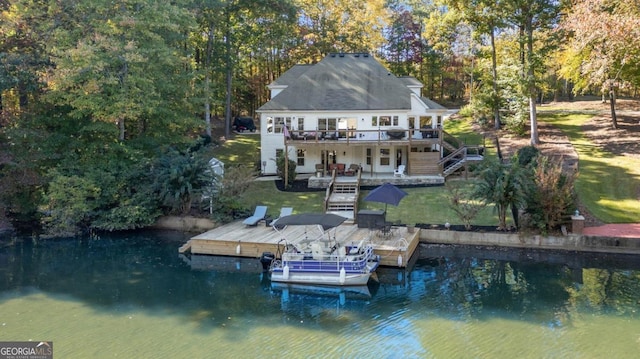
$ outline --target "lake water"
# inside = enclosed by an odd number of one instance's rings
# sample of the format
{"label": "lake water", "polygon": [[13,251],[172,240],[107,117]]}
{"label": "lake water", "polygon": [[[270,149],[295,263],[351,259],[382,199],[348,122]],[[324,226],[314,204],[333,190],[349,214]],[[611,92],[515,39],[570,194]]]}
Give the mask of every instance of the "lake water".
{"label": "lake water", "polygon": [[510,250],[482,250],[471,248],[439,246],[424,247],[411,271],[385,268],[379,269],[380,284],[370,285],[367,293],[306,293],[291,289],[273,289],[256,260],[201,256],[180,258],[176,249],[189,238],[175,232],[142,232],[134,234],[103,236],[99,239],[71,239],[42,241],[7,239],[0,240],[0,341],[53,341],[55,358],[349,358],[638,358],[640,354],[640,261],[637,256],[592,255]]}

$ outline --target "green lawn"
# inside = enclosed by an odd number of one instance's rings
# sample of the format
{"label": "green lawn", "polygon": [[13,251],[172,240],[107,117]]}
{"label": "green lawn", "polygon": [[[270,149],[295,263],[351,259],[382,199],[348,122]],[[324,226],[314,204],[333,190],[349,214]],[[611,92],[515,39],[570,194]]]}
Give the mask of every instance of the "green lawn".
{"label": "green lawn", "polygon": [[[443,224],[447,222],[454,224],[463,224],[447,206],[446,191],[443,186],[433,187],[407,188],[403,189],[409,194],[396,206],[387,206],[387,219],[394,222],[399,221],[404,224],[426,223],[435,224]],[[268,215],[276,218],[281,207],[294,207],[294,213],[317,212],[323,212],[323,202],[325,195],[325,191],[311,192],[282,192],[277,189],[273,181],[258,181],[241,197],[241,203],[248,208],[252,208],[257,204],[269,206]],[[496,225],[498,221],[492,207],[486,207],[472,223],[478,225]],[[359,209],[384,209],[384,204],[373,202],[366,202],[362,200],[370,191],[362,191],[360,196]]]}
{"label": "green lawn", "polygon": [[457,118],[453,119],[446,120],[445,125],[445,131],[450,134],[454,136],[468,145],[484,145],[484,139],[482,134],[472,128],[472,124],[470,120],[466,118]]}
{"label": "green lawn", "polygon": [[248,165],[253,166],[260,161],[260,134],[236,134],[234,138],[228,140],[221,145],[211,150],[211,156],[220,159],[226,166],[235,165]]}
{"label": "green lawn", "polygon": [[563,131],[569,138],[579,156],[579,174],[575,186],[580,202],[587,208],[590,213],[602,221],[608,223],[623,223],[638,222],[640,218],[640,202],[638,198],[640,191],[640,159],[627,156],[617,156],[597,146],[584,136],[581,126],[592,117],[592,114],[582,114],[563,112],[547,112],[541,111],[539,115],[540,120],[552,124]]}

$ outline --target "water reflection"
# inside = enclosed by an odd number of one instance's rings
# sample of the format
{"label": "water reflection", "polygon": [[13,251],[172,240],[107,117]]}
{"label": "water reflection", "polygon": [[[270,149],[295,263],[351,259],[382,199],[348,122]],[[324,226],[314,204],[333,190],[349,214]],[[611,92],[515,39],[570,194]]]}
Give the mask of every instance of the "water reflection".
{"label": "water reflection", "polygon": [[[286,331],[306,346],[307,353],[323,349],[323,344],[315,338],[318,332],[349,344],[354,357],[364,353],[374,343],[379,345],[376,349],[383,357],[428,356],[435,351],[449,357],[458,355],[482,357],[496,348],[496,343],[508,336],[514,348],[504,349],[506,353],[520,354],[523,343],[541,343],[534,353],[538,356],[562,356],[565,346],[594,358],[602,349],[594,344],[607,340],[616,342],[615,353],[637,351],[640,340],[640,263],[635,256],[546,252],[447,246],[424,246],[410,269],[382,268],[378,270],[379,281],[359,290],[318,291],[311,288],[272,286],[258,260],[207,256],[179,256],[176,249],[187,239],[177,232],[140,232],[135,234],[107,236],[97,240],[75,239],[44,241],[3,239],[0,243],[0,309],[13,308],[15,298],[31,298],[41,292],[63,308],[65,303],[80,302],[92,310],[77,320],[84,322],[122,315],[147,317],[140,329],[166,325],[182,336],[197,335],[214,336],[220,343],[207,340],[214,349],[226,348],[228,354],[249,354],[257,339],[244,336],[248,332],[260,332],[260,343],[275,341]],[[74,322],[66,332],[70,337],[81,335],[81,326]],[[35,316],[49,309],[34,304],[27,310]],[[6,328],[0,328],[0,338],[13,338],[15,334],[7,335]],[[471,343],[477,352],[457,352]],[[105,335],[118,329],[104,324]],[[591,332],[601,332],[600,337],[585,333],[585,327]],[[243,343],[238,347],[228,347],[228,342]],[[32,304],[20,302],[21,308]]]}

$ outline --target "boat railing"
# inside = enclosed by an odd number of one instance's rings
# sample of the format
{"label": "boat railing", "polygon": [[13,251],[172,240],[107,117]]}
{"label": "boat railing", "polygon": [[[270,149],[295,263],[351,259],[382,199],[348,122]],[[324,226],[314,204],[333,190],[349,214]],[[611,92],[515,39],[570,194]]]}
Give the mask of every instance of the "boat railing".
{"label": "boat railing", "polygon": [[345,248],[355,248],[360,249],[355,253],[339,254],[337,250],[330,253],[316,253],[313,258],[309,258],[313,254],[300,252],[296,253],[289,252],[283,253],[282,258],[283,265],[289,262],[297,262],[307,268],[307,267],[318,266],[312,263],[320,263],[322,268],[334,269],[343,266],[352,268],[359,263],[366,262],[369,258],[373,257],[373,248],[368,245],[362,248],[348,246]]}

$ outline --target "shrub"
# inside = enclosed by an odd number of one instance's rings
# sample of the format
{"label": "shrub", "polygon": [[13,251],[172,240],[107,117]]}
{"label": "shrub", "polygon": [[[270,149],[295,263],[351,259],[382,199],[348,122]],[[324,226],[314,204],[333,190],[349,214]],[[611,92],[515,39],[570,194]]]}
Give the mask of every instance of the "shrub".
{"label": "shrub", "polygon": [[575,175],[564,173],[562,169],[561,160],[557,161],[553,161],[545,156],[540,156],[536,164],[532,167],[533,185],[532,193],[528,196],[527,207],[527,212],[530,216],[531,226],[545,232],[556,229],[564,222],[574,205],[574,196],[573,192],[574,176]]}
{"label": "shrub", "polygon": [[223,223],[227,223],[236,219],[250,215],[250,210],[243,207],[240,203],[240,199],[243,193],[246,193],[249,188],[254,185],[256,176],[256,171],[252,168],[248,166],[231,166],[226,169],[224,176],[216,179],[213,193],[208,194],[212,200],[209,201],[211,218],[217,222]]}
{"label": "shrub", "polygon": [[539,156],[540,152],[536,147],[532,146],[526,146],[518,149],[517,154],[518,161],[521,166],[527,166],[534,163],[538,156]]}
{"label": "shrub", "polygon": [[[295,160],[289,159],[288,162],[288,186],[290,187],[295,180],[297,175],[296,170],[297,164]],[[276,161],[277,172],[278,176],[284,180],[285,166],[285,158],[284,154],[277,156]]]}
{"label": "shrub", "polygon": [[213,175],[208,161],[203,158],[190,153],[182,153],[172,150],[159,159],[155,167],[155,189],[158,192],[163,204],[169,208],[171,212],[185,214],[190,211],[193,200],[203,194],[212,187],[213,179]]}
{"label": "shrub", "polygon": [[519,165],[517,159],[513,159],[508,164],[504,164],[499,160],[486,158],[483,162],[478,174],[479,181],[476,185],[474,196],[488,204],[494,204],[499,218],[498,229],[506,229],[506,222],[507,210],[512,207],[521,208],[526,202],[526,196],[528,185],[527,173],[524,168]]}
{"label": "shrub", "polygon": [[471,222],[476,218],[479,212],[487,205],[483,202],[475,199],[471,188],[453,184],[448,181],[446,185],[447,193],[447,197],[449,202],[449,206],[464,225],[468,231],[471,227]]}

